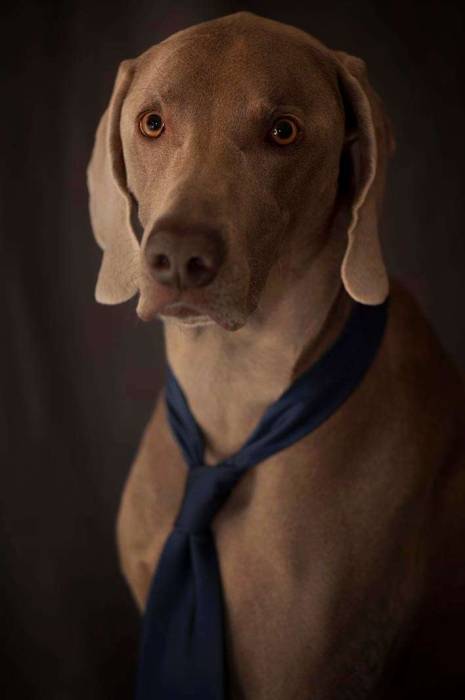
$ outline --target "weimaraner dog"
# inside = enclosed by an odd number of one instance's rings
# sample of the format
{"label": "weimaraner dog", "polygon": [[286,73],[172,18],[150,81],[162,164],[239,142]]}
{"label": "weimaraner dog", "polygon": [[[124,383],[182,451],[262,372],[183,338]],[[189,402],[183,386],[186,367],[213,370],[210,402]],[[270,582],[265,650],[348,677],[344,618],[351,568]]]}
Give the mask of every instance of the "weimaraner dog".
{"label": "weimaraner dog", "polygon": [[[321,427],[247,471],[213,521],[225,600],[227,656],[232,700],[329,700],[359,698],[465,697],[465,466],[464,393],[460,378],[412,298],[386,275],[378,235],[386,166],[395,146],[390,124],[361,59],[330,49],[301,30],[244,11],[183,30],[120,65],[108,108],[100,120],[88,173],[92,226],[103,256],[96,289],[96,300],[107,305],[126,301],[138,293],[137,314],[143,321],[163,320],[167,356],[206,440],[205,464],[212,465],[238,451],[264,412],[302,372],[316,362],[338,336],[355,302],[375,306],[389,297],[389,315],[382,343],[371,367],[356,390]],[[162,390],[125,485],[116,530],[122,569],[141,612],[163,547],[181,503],[187,467],[167,422]]]}

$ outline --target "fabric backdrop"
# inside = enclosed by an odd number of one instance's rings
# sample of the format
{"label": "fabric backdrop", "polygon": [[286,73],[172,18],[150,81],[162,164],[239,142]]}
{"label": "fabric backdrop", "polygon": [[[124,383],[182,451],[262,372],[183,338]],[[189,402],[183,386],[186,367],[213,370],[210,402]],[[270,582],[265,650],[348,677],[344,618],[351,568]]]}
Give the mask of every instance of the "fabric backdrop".
{"label": "fabric backdrop", "polygon": [[123,483],[162,378],[164,351],[161,324],[143,325],[134,314],[134,300],[116,308],[96,305],[93,295],[100,254],[90,231],[85,174],[97,122],[108,101],[119,61],[135,56],[173,31],[241,8],[303,27],[331,46],[365,58],[372,82],[384,99],[395,129],[399,149],[390,169],[383,240],[391,271],[401,277],[416,295],[449,352],[465,367],[464,268],[465,255],[462,174],[464,150],[463,11],[458,3],[388,1],[384,2],[317,0],[303,7],[301,2],[136,2],[28,2],[19,0],[2,11],[2,33],[0,257],[1,310],[0,497],[0,698],[7,700],[128,700],[131,696],[140,619],[118,567],[114,523]]}

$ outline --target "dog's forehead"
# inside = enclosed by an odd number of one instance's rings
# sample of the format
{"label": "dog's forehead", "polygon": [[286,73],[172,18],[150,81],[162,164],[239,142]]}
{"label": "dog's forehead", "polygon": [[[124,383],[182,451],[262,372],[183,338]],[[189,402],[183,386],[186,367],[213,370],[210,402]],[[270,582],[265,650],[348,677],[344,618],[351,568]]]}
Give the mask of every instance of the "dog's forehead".
{"label": "dog's forehead", "polygon": [[239,97],[245,101],[263,103],[303,101],[311,99],[316,93],[321,94],[334,88],[336,82],[334,66],[313,37],[291,27],[259,18],[249,21],[248,13],[238,13],[247,16],[246,21],[241,21],[237,15],[230,16],[238,21],[222,22],[218,20],[196,26],[174,35],[139,56],[134,91],[148,99],[151,94],[166,103],[204,102],[209,99],[231,99]]}

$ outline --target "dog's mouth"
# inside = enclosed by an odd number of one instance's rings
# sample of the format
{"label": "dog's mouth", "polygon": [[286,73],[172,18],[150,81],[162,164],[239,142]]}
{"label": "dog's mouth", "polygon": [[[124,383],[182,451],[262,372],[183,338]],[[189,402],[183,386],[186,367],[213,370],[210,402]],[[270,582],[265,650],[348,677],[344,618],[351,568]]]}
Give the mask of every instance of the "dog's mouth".
{"label": "dog's mouth", "polygon": [[183,302],[175,302],[164,306],[158,313],[159,317],[163,320],[168,320],[175,321],[180,324],[192,326],[207,325],[215,323],[215,319],[210,315],[198,308]]}
{"label": "dog's mouth", "polygon": [[175,302],[164,306],[159,310],[157,314],[160,319],[165,322],[174,323],[177,325],[193,327],[216,325],[220,326],[224,329],[230,331],[235,330],[242,325],[218,312],[213,309],[196,306],[182,302]]}

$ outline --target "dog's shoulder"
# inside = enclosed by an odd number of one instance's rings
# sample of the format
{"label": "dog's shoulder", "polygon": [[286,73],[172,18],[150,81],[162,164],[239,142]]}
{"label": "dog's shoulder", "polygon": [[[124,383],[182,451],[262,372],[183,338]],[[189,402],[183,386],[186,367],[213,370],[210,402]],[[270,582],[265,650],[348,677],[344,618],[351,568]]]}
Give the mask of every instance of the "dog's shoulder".
{"label": "dog's shoulder", "polygon": [[[423,673],[430,672],[432,677],[439,673],[438,668],[450,668],[450,677],[458,678],[463,684],[463,661],[458,651],[465,618],[465,583],[463,545],[465,534],[465,396],[463,377],[442,345],[424,314],[411,294],[398,283],[392,285],[389,322],[385,342],[387,373],[390,378],[391,396],[396,396],[396,405],[402,419],[399,423],[407,437],[395,449],[411,450],[419,472],[425,476],[422,482],[423,501],[426,505],[422,533],[422,546],[427,562],[422,603],[418,611],[415,636],[412,645],[411,669]],[[438,646],[433,643],[438,637],[444,641]]]}
{"label": "dog's shoulder", "polygon": [[433,415],[442,412],[459,415],[465,400],[465,388],[463,377],[451,358],[442,345],[426,316],[410,292],[398,282],[394,281],[391,287],[389,314],[385,343],[386,357],[389,364],[390,380],[403,388],[403,393],[415,403],[419,402]]}
{"label": "dog's shoulder", "polygon": [[396,455],[405,463],[409,462],[413,471],[425,485],[434,473],[442,473],[449,468],[454,450],[465,452],[465,390],[460,372],[444,349],[427,319],[412,295],[400,283],[394,282],[391,287],[387,327],[376,363],[366,382],[366,396],[361,407],[367,414],[372,416],[373,429],[368,432],[366,442],[374,442],[378,450],[383,443],[385,452]]}
{"label": "dog's shoulder", "polygon": [[182,484],[185,477],[185,467],[179,450],[169,429],[167,421],[163,387],[158,395],[152,414],[145,428],[136,454],[125,483],[118,511],[116,526],[116,535],[120,567],[130,586],[141,611],[143,608],[156,558],[161,550],[161,546],[171,527],[173,514],[178,510],[182,493]]}

